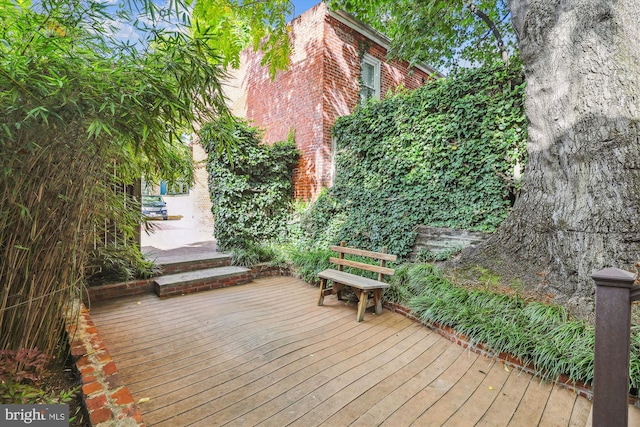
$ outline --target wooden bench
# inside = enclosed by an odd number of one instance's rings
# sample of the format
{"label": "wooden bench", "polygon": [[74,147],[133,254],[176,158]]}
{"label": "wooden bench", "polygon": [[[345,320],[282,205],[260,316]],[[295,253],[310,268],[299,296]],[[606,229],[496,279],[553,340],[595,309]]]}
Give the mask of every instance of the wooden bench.
{"label": "wooden bench", "polygon": [[[398,256],[386,253],[384,247],[381,253],[347,247],[342,241],[340,246],[331,246],[330,249],[338,253],[339,257],[331,257],[330,262],[338,265],[338,269],[327,269],[319,273],[320,287],[318,305],[323,305],[325,295],[336,294],[340,300],[342,288],[349,287],[354,291],[359,301],[356,320],[359,322],[363,320],[364,314],[369,302],[369,293],[373,293],[373,303],[376,315],[382,313],[382,291],[390,286],[382,280],[384,275],[394,275],[396,270],[386,267],[386,261],[396,261]],[[378,273],[378,280],[373,279],[342,271],[345,266]],[[344,259],[345,254],[370,258],[379,260],[379,265],[375,265]],[[332,281],[334,286],[327,288],[327,281]]]}

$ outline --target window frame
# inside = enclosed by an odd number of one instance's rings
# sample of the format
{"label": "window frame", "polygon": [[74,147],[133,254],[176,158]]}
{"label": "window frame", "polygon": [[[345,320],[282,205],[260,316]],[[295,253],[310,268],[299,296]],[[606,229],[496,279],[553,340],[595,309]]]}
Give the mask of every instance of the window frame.
{"label": "window frame", "polygon": [[[359,79],[360,87],[359,98],[360,96],[360,104],[364,104],[371,98],[378,100],[380,100],[381,86],[381,61],[369,54],[365,53],[362,58],[361,63]],[[372,66],[374,71],[373,82],[374,87],[366,86],[363,77],[363,72],[365,64]],[[365,88],[373,93],[369,96],[366,96],[364,90]]]}

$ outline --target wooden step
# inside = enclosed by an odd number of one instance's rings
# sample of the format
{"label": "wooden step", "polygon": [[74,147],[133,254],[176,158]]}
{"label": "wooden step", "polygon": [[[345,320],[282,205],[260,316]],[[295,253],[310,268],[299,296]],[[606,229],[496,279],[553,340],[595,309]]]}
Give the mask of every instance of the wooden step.
{"label": "wooden step", "polygon": [[185,272],[162,276],[155,279],[153,284],[155,292],[159,297],[163,297],[175,295],[180,295],[236,285],[246,283],[250,281],[252,277],[249,269],[237,266],[226,266]]}
{"label": "wooden step", "polygon": [[195,253],[161,257],[157,261],[162,269],[164,274],[169,274],[193,271],[218,267],[230,266],[231,260],[231,254],[214,252],[212,253]]}

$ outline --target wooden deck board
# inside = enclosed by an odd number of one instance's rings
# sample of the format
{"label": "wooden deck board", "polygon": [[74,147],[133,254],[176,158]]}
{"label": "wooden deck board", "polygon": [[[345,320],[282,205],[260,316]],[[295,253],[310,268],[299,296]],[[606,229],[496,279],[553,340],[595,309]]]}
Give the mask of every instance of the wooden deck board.
{"label": "wooden deck board", "polygon": [[[252,395],[250,399],[243,399],[247,394],[247,390],[239,390],[227,397],[225,401],[233,404],[212,416],[211,425],[216,425],[221,421],[231,421],[243,414],[250,408],[286,408],[293,403],[300,405],[312,405],[305,408],[310,409],[324,398],[325,393],[330,393],[331,386],[336,387],[335,382],[341,383],[350,377],[350,369],[359,366],[372,359],[378,354],[389,350],[400,340],[399,333],[411,326],[411,322],[402,321],[384,330],[367,330],[349,343],[349,347],[340,352],[335,352],[335,348],[328,350],[326,357],[316,354],[311,362],[296,363],[297,370],[290,375],[286,372],[279,372],[269,377],[270,383],[267,387]],[[253,391],[257,388],[255,383],[248,383],[246,387]],[[271,421],[276,425],[286,425],[276,421]],[[366,339],[358,342],[362,338]],[[360,345],[351,345],[356,343]]]}
{"label": "wooden deck board", "polygon": [[323,426],[350,425],[362,416],[362,409],[376,407],[380,401],[415,375],[420,368],[431,361],[440,354],[442,347],[436,344],[446,344],[437,335],[433,334],[426,335],[422,334],[421,340],[384,367],[384,375],[380,375],[376,372],[370,372],[368,376],[375,376],[378,381],[368,387],[366,391],[348,403],[337,412],[323,422]]}
{"label": "wooden deck board", "polygon": [[[577,394],[568,392],[569,391],[556,385],[552,389],[540,421],[540,425],[569,425]],[[571,408],[571,411],[567,411],[567,408]]]}
{"label": "wooden deck board", "polygon": [[478,357],[476,354],[471,353],[461,350],[454,363],[449,364],[445,370],[430,378],[427,383],[422,383],[420,391],[407,401],[395,412],[380,425],[391,427],[399,425],[411,425],[426,411],[433,405],[439,401],[441,397],[445,395],[471,367]]}
{"label": "wooden deck board", "polygon": [[[591,408],[591,402],[585,399],[576,398],[570,420],[569,425],[571,427],[584,427],[589,419],[589,415]],[[634,421],[631,416],[629,419],[629,424],[630,426],[634,425]]]}
{"label": "wooden deck board", "polygon": [[323,306],[317,306],[317,289],[288,276],[257,280],[245,285],[163,299],[151,294],[94,304],[91,313],[99,332],[135,399],[150,398],[140,408],[147,426],[318,426],[378,426],[438,425],[531,426],[539,425],[584,426],[591,408],[590,402],[568,390],[531,380],[530,376],[469,352],[402,316],[385,310],[379,316],[368,310],[362,323],[354,321],[356,307],[329,297]]}
{"label": "wooden deck board", "polygon": [[358,397],[361,393],[376,384],[380,378],[384,378],[384,367],[400,356],[421,338],[420,334],[415,332],[420,326],[412,324],[411,326],[385,340],[384,345],[375,345],[365,352],[366,357],[355,357],[347,366],[352,367],[348,371],[330,376],[334,377],[322,386],[315,389],[304,398],[296,401],[269,420],[269,424],[282,425],[305,426],[319,423],[330,417],[341,409],[348,403]]}
{"label": "wooden deck board", "polygon": [[[453,427],[463,425],[476,425],[498,396],[509,376],[509,372],[505,371],[503,363],[492,363],[484,368],[482,365],[478,367],[478,372],[481,376],[481,380],[475,390],[468,390],[472,393],[467,400],[462,404],[466,409],[463,411],[457,411],[442,425]],[[462,396],[450,396],[451,400],[462,400]],[[469,388],[469,385],[464,386]]]}
{"label": "wooden deck board", "polygon": [[508,425],[514,427],[522,426],[528,423],[535,425],[539,425],[545,408],[553,387],[550,383],[542,382],[536,380],[528,382],[526,390],[515,412]]}
{"label": "wooden deck board", "polygon": [[[303,328],[316,334],[320,334],[327,319],[326,316],[312,316],[294,324],[289,319],[285,320],[291,326],[284,326],[275,321],[271,325],[283,327],[276,333],[261,335],[259,331],[250,333],[246,331],[230,329],[227,333],[213,330],[209,331],[198,331],[198,334],[190,336],[191,340],[186,341],[182,339],[175,341],[171,347],[155,347],[154,362],[150,362],[139,354],[131,354],[129,360],[132,368],[136,368],[138,373],[142,370],[165,366],[170,362],[197,363],[200,358],[223,358],[236,356],[253,351],[259,346],[265,351],[272,346],[287,338],[292,332],[296,332]],[[214,329],[223,330],[224,326],[217,325]],[[257,323],[265,322],[265,319],[258,319]],[[236,332],[238,335],[235,340],[231,339]],[[301,317],[304,313],[298,313],[297,318]],[[223,345],[216,345],[222,342],[226,343]],[[179,330],[174,333],[181,333]]]}
{"label": "wooden deck board", "polygon": [[[509,376],[499,392],[497,397],[476,425],[485,427],[496,426],[506,426],[509,422],[516,410],[527,388],[529,382],[532,381],[531,376],[514,369],[506,368],[509,372]],[[588,399],[584,399],[585,402],[589,403]]]}
{"label": "wooden deck board", "polygon": [[219,372],[224,372],[230,369],[241,369],[248,372],[252,372],[279,357],[289,354],[302,347],[307,351],[317,351],[335,344],[325,342],[331,337],[330,332],[326,330],[326,325],[340,326],[344,328],[344,336],[340,337],[347,340],[353,328],[349,329],[351,325],[333,321],[317,328],[307,330],[289,338],[265,345],[262,349],[262,353],[254,355],[253,359],[247,359],[243,365],[234,365],[232,360],[221,360],[212,355],[214,351],[208,352],[206,346],[195,354],[190,353],[177,359],[180,363],[175,363],[173,367],[167,368],[166,363],[154,365],[152,369],[135,375],[135,383],[142,382],[145,390],[156,385],[160,385],[168,382],[161,376],[157,376],[161,372],[168,373],[176,371],[183,377],[194,375],[197,379],[201,374],[201,370],[214,368]]}
{"label": "wooden deck board", "polygon": [[360,406],[361,415],[350,425],[363,427],[374,425],[379,425],[422,388],[425,381],[429,381],[436,377],[437,373],[445,370],[461,352],[461,347],[451,346],[449,342],[434,335],[438,341],[403,371],[402,384],[395,386],[392,391],[385,393],[376,404],[371,406],[365,411]]}

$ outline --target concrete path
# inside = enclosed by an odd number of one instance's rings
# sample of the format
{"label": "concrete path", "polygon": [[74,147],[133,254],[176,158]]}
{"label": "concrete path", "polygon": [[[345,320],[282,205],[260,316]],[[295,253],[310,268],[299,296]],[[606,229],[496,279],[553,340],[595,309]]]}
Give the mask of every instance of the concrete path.
{"label": "concrete path", "polygon": [[142,231],[141,244],[143,252],[162,251],[184,247],[196,247],[204,243],[210,243],[215,241],[214,234],[213,218],[211,213],[199,207],[194,195],[183,195],[181,196],[163,196],[167,206],[169,216],[177,219],[148,221],[151,228],[148,232]]}

